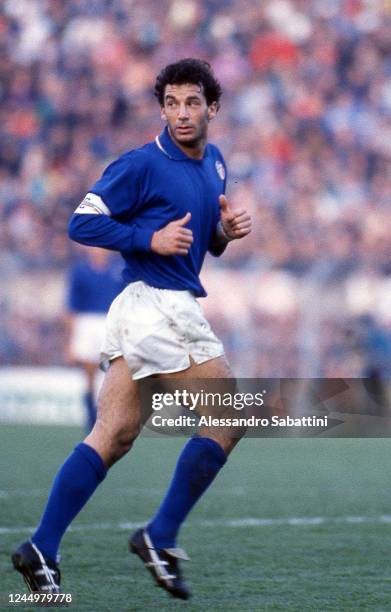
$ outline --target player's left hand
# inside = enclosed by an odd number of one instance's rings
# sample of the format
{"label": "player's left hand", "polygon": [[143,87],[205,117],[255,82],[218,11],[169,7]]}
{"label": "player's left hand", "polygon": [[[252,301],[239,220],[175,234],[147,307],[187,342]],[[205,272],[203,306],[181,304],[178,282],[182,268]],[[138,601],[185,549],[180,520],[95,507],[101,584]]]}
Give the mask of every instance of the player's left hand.
{"label": "player's left hand", "polygon": [[226,235],[226,239],[229,240],[240,239],[247,235],[251,232],[251,217],[244,208],[236,209],[231,209],[225,195],[220,195],[219,199],[221,214],[220,218],[223,231]]}

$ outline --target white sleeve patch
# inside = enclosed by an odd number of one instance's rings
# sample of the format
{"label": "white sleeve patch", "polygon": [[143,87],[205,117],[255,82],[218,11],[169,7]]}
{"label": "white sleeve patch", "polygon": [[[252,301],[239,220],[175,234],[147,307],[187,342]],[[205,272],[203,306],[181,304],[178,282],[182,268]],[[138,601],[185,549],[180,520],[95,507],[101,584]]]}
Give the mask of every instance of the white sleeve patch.
{"label": "white sleeve patch", "polygon": [[96,194],[92,193],[88,193],[83,200],[76,209],[75,212],[77,214],[94,214],[111,216],[111,212],[104,202],[101,197]]}

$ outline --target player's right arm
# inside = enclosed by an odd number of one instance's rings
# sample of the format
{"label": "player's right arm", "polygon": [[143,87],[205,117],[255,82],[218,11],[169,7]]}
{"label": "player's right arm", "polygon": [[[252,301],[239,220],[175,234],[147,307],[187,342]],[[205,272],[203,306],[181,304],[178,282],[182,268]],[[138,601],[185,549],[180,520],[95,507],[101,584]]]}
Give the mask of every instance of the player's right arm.
{"label": "player's right arm", "polygon": [[121,223],[111,216],[111,212],[100,196],[94,193],[88,193],[83,201],[76,209],[70,220],[68,228],[69,237],[75,241],[88,246],[100,247],[112,250],[126,252],[131,252],[136,250],[147,251],[151,251],[151,245],[153,229],[149,229],[139,228],[135,225],[128,225]]}
{"label": "player's right arm", "polygon": [[100,247],[125,253],[135,251],[152,251],[164,256],[175,255],[187,255],[193,241],[192,231],[184,226],[190,221],[191,216],[188,212],[182,219],[174,220],[162,228],[150,227],[139,227],[135,222],[127,223],[122,222],[118,219],[135,218],[143,203],[142,194],[143,167],[136,155],[127,154],[112,163],[105,171],[102,177],[94,186],[77,208],[71,218],[68,229],[69,235],[71,239],[84,245]]}
{"label": "player's right arm", "polygon": [[[93,246],[124,252],[129,252],[137,250],[146,251],[152,251],[164,256],[175,255],[186,256],[193,242],[193,231],[183,226],[191,219],[191,214],[187,213],[183,218],[171,222],[159,230],[155,231],[122,224],[112,218],[105,212],[96,212],[96,205],[93,209],[88,202],[92,199],[96,202],[95,194],[88,194],[76,210],[70,221],[69,228],[69,235],[71,239],[84,245]],[[105,206],[103,202],[99,202],[101,208]]]}

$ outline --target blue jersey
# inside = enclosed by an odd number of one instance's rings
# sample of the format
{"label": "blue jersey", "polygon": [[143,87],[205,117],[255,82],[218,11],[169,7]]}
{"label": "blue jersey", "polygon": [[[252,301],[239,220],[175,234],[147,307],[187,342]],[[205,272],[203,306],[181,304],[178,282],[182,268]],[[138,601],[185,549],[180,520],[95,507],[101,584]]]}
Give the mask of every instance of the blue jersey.
{"label": "blue jersey", "polygon": [[67,302],[68,309],[72,312],[77,313],[106,313],[115,297],[124,289],[125,285],[121,277],[121,270],[118,262],[109,261],[104,268],[100,268],[93,266],[86,258],[74,265],[71,270],[69,276]]}
{"label": "blue jersey", "polygon": [[[212,242],[220,216],[219,195],[225,192],[226,172],[224,160],[218,149],[212,144],[207,145],[202,159],[196,160],[189,157],[176,146],[166,129],[156,140],[125,154],[108,166],[103,175],[93,186],[86,198],[76,210],[70,222],[69,233],[71,238],[81,243],[120,251],[125,261],[124,279],[128,282],[142,281],[154,287],[178,290],[189,290],[197,296],[206,296],[205,291],[200,282],[199,275],[207,250],[218,256],[222,251],[213,251]],[[172,221],[183,218],[188,211],[192,218],[186,226],[193,231],[193,242],[187,255],[162,256],[151,251],[152,234]]]}

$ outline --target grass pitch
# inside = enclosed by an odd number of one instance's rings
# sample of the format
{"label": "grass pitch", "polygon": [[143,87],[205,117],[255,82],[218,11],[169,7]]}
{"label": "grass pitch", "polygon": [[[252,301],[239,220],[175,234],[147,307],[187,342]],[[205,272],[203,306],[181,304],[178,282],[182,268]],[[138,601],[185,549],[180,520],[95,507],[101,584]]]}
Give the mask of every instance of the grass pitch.
{"label": "grass pitch", "polygon": [[[391,610],[390,549],[391,513],[391,442],[386,439],[254,439],[242,441],[212,487],[193,511],[182,531],[180,541],[193,560],[184,566],[185,574],[192,586],[194,597],[190,602],[177,601],[155,586],[138,558],[127,553],[127,535],[133,530],[129,523],[143,523],[153,514],[165,490],[184,438],[139,438],[132,452],[116,466],[73,524],[74,528],[64,538],[62,548],[63,590],[75,598],[70,610],[91,612],[215,611],[366,611],[374,612]],[[0,426],[0,610],[8,609],[8,594],[26,592],[21,577],[11,569],[9,557],[14,548],[29,535],[29,528],[37,524],[55,471],[83,434],[77,429],[57,427]],[[18,605],[16,609],[32,609]]]}

